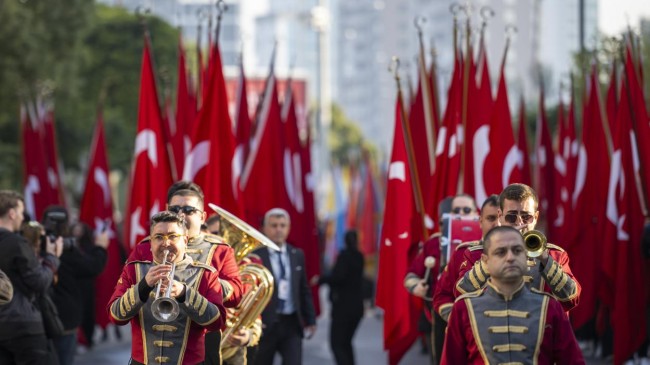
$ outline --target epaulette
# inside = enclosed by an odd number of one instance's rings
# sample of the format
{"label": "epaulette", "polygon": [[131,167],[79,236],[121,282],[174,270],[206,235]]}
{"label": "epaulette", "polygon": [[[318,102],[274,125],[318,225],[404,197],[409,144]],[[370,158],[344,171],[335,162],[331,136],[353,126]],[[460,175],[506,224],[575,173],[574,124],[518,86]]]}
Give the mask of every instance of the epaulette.
{"label": "epaulette", "polygon": [[198,261],[194,261],[192,264],[193,266],[202,268],[210,271],[211,272],[215,272],[216,270],[215,268],[209,265],[207,265]]}
{"label": "epaulette", "polygon": [[212,234],[205,234],[204,239],[206,241],[213,244],[223,244],[227,245],[228,243],[220,236]]}
{"label": "epaulette", "polygon": [[146,237],[142,239],[142,240],[137,243],[137,245],[145,243],[149,243],[150,241],[150,236],[146,236]]}
{"label": "epaulette", "polygon": [[456,249],[457,250],[461,249],[459,248],[469,247],[473,247],[479,245],[482,247],[482,241],[478,240],[474,240],[476,241],[470,241],[464,242],[457,246]]}
{"label": "epaulette", "polygon": [[150,260],[131,260],[133,261],[128,261],[124,264],[127,265],[140,263],[143,264],[150,264],[153,262]]}
{"label": "epaulette", "polygon": [[550,297],[554,297],[551,294],[544,291],[542,291],[536,288],[531,287],[529,288],[531,292],[537,294],[542,295],[546,295]]}
{"label": "epaulette", "polygon": [[468,298],[472,298],[480,296],[483,294],[484,288],[482,288],[477,290],[463,294],[459,296],[455,299],[455,302]]}
{"label": "epaulette", "polygon": [[559,251],[561,252],[565,252],[565,250],[561,247],[557,245],[549,243],[547,243],[546,246],[548,248],[554,249]]}
{"label": "epaulette", "polygon": [[474,252],[472,251],[483,250],[483,246],[482,244],[480,245],[475,245],[468,248],[468,250]]}

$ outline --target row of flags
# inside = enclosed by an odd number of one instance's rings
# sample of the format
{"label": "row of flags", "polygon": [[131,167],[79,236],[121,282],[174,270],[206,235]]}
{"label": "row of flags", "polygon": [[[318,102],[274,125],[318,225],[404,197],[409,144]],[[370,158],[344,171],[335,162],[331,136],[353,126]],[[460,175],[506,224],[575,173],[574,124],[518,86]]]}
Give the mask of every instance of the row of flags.
{"label": "row of flags", "polygon": [[[206,65],[201,67],[196,88],[192,84],[182,46],[179,41],[177,106],[174,112],[168,99],[161,108],[150,39],[145,33],[142,58],[137,125],[133,159],[128,186],[121,245],[113,218],[114,209],[110,191],[108,162],[102,114],[98,113],[78,220],[90,225],[96,231],[110,229],[109,259],[107,267],[97,281],[96,322],[103,327],[109,323],[104,306],[110,296],[123,264],[122,251],[127,255],[148,233],[150,216],[165,208],[168,187],[178,179],[192,180],[203,188],[206,202],[217,204],[255,227],[260,227],[264,213],[274,207],[282,207],[291,213],[292,226],[289,241],[305,251],[307,276],[311,278],[320,274],[320,256],[316,223],[309,129],[303,113],[298,114],[291,81],[284,84],[284,102],[280,103],[277,81],[272,66],[265,84],[265,90],[256,114],[251,118],[247,103],[246,76],[241,65],[235,116],[236,130],[233,125],[229,111],[229,102],[218,43],[212,43]],[[26,202],[27,210],[37,219],[48,205],[65,205],[56,154],[52,107],[45,108],[43,103],[26,103],[21,109]],[[313,288],[314,299],[318,299],[317,288]]]}
{"label": "row of flags", "polygon": [[[419,246],[438,226],[438,201],[461,192],[474,196],[479,207],[489,194],[498,194],[510,183],[524,183],[534,187],[539,196],[541,217],[539,226],[551,241],[565,248],[570,253],[572,270],[583,287],[580,305],[569,313],[575,329],[580,328],[598,314],[607,313],[614,336],[614,357],[616,365],[625,362],[646,338],[643,322],[648,293],[640,245],[648,203],[647,188],[650,176],[650,120],[645,105],[640,64],[632,39],[627,41],[624,66],[613,65],[605,104],[601,99],[598,65],[594,65],[587,81],[581,119],[577,117],[578,111],[572,84],[568,113],[563,103],[559,104],[556,137],[554,141],[545,111],[544,88],[540,91],[539,110],[530,152],[523,97],[519,108],[518,131],[514,131],[505,76],[505,66],[509,40],[504,51],[496,93],[493,98],[484,40],[481,33],[476,59],[469,40],[463,52],[456,50],[446,106],[439,119],[435,61],[425,68],[423,46],[420,53],[418,86],[409,106],[404,104],[398,81],[393,147],[387,175],[386,195],[383,222],[380,238],[377,303],[384,311],[384,347],[388,352],[390,364],[397,364],[417,337],[417,305],[403,287],[402,281]],[[580,134],[576,124],[581,120]]]}

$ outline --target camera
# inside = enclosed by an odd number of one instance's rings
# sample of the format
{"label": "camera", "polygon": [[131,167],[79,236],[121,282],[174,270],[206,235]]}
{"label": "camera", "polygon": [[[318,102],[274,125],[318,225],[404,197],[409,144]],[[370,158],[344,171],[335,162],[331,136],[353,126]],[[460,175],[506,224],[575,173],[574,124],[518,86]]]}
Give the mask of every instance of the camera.
{"label": "camera", "polygon": [[51,206],[46,209],[43,216],[43,226],[45,230],[45,236],[41,237],[41,247],[42,251],[45,251],[46,245],[46,235],[52,243],[59,237],[63,237],[63,252],[71,249],[76,245],[75,238],[69,236],[68,219],[68,215],[66,210],[64,207],[56,206]]}

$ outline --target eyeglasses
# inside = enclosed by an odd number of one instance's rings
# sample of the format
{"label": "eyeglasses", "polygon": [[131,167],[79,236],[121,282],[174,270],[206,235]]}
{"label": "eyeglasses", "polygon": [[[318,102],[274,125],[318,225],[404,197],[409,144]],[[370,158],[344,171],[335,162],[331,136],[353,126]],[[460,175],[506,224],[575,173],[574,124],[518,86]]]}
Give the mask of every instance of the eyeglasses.
{"label": "eyeglasses", "polygon": [[517,218],[520,217],[523,223],[526,224],[531,224],[534,219],[534,215],[532,215],[526,212],[522,212],[520,213],[508,213],[504,215],[504,219],[507,223],[512,224],[518,223],[517,222]]}
{"label": "eyeglasses", "polygon": [[191,215],[195,213],[196,212],[203,212],[199,209],[191,206],[180,206],[176,205],[174,206],[170,206],[169,205],[168,210],[177,214],[182,212],[183,214],[187,215]]}
{"label": "eyeglasses", "polygon": [[461,211],[465,214],[469,214],[471,213],[473,209],[470,207],[455,207],[457,208],[453,208],[452,211],[455,214],[460,214],[461,212]]}
{"label": "eyeglasses", "polygon": [[156,234],[152,236],[151,237],[152,241],[159,243],[167,242],[168,240],[172,242],[173,243],[177,243],[181,237],[185,236],[186,235],[175,233],[171,233],[169,234]]}

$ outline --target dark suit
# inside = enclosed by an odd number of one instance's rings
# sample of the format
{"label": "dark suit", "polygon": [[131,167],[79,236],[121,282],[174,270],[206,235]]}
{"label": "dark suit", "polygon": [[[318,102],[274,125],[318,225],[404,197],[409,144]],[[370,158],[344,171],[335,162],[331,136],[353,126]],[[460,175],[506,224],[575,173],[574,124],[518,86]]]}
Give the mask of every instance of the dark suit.
{"label": "dark suit", "polygon": [[[255,361],[256,365],[272,365],[275,352],[280,352],[285,365],[302,363],[302,347],[303,327],[315,325],[315,312],[312,300],[310,288],[307,281],[304,255],[303,251],[286,243],[289,262],[291,295],[295,311],[291,314],[285,314],[277,313],[280,301],[278,297],[278,278],[275,279],[273,296],[262,314],[263,331]],[[274,272],[270,255],[268,248],[262,248],[254,252],[260,259],[265,267]]]}
{"label": "dark suit", "polygon": [[339,255],[330,275],[321,278],[320,283],[329,284],[330,288],[330,298],[332,305],[330,336],[330,343],[337,365],[351,365],[355,364],[352,343],[354,334],[363,316],[364,309],[363,298],[363,270],[364,262],[363,255],[357,249],[344,249]]}

